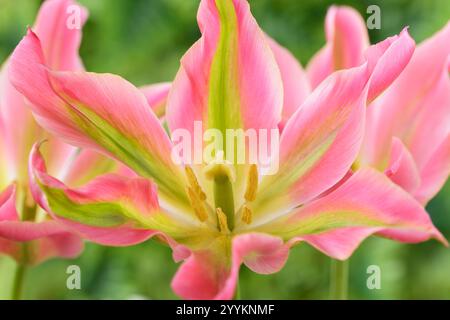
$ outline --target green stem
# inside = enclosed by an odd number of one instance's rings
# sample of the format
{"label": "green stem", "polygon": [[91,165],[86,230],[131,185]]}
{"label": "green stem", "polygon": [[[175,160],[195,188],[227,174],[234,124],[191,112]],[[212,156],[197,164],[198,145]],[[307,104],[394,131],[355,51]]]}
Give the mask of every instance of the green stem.
{"label": "green stem", "polygon": [[229,229],[233,231],[234,225],[234,201],[232,185],[230,180],[227,175],[219,175],[214,178],[214,192],[215,208],[221,208],[227,217],[227,221]]}
{"label": "green stem", "polygon": [[24,264],[19,263],[16,268],[12,289],[11,295],[11,299],[14,300],[20,300],[22,296],[22,292],[23,286],[26,270],[26,265]]}
{"label": "green stem", "polygon": [[333,300],[346,300],[348,297],[348,280],[349,260],[342,261],[331,259],[330,282],[330,298]]}

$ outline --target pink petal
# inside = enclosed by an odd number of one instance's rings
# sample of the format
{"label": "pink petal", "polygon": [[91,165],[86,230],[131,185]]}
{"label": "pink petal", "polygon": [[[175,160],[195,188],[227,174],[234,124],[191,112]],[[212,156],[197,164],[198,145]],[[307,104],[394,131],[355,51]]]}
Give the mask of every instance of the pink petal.
{"label": "pink petal", "polygon": [[374,104],[368,118],[369,126],[365,144],[367,148],[363,149],[362,158],[367,163],[381,168],[386,165],[392,137],[395,136],[402,140],[411,153],[419,170],[426,164],[437,147],[445,138],[450,130],[449,126],[450,120],[450,80],[448,76],[448,70],[450,50],[450,23],[435,35],[418,46],[410,62],[400,76],[386,92]]}
{"label": "pink petal", "polygon": [[332,48],[331,44],[327,44],[317,52],[311,59],[307,67],[307,72],[310,82],[312,89],[316,88],[319,84],[331,74],[335,71],[332,56]]}
{"label": "pink petal", "polygon": [[328,9],[325,25],[327,42],[325,47],[312,59],[308,66],[308,74],[313,88],[317,87],[328,75],[337,70],[355,67],[363,63],[363,53],[369,45],[369,41],[366,26],[364,21],[357,11],[350,7],[342,6],[333,6]]}
{"label": "pink petal", "polygon": [[[15,187],[11,184],[0,196],[0,253],[7,254],[21,263],[36,264],[53,257],[73,258],[79,255],[83,249],[83,244],[80,238],[71,232],[64,226],[56,221],[48,220],[40,222],[20,221],[15,206],[16,199],[15,192]],[[27,247],[27,256],[23,255],[22,245],[26,243]]]}
{"label": "pink petal", "polygon": [[246,266],[254,272],[261,274],[269,274],[277,272],[281,270],[287,260],[289,251],[281,239],[263,234],[251,233],[237,236],[233,241],[233,247],[235,260],[241,259]]}
{"label": "pink petal", "polygon": [[320,198],[325,196],[337,189],[351,177],[354,173],[352,169],[351,169],[347,171],[347,172],[342,179],[341,179],[335,184],[330,188],[325,191],[318,196],[317,198]]}
{"label": "pink petal", "polygon": [[[16,48],[10,59],[9,78],[12,83],[16,88],[20,92],[32,103],[31,107],[34,112],[37,119],[41,124],[45,124],[54,133],[60,133],[65,136],[69,136],[75,141],[80,134],[74,125],[66,126],[63,124],[72,122],[70,117],[63,112],[65,103],[62,99],[55,94],[48,80],[48,74],[45,65],[45,60],[40,41],[30,29],[27,34]],[[88,140],[84,138],[84,144],[89,145]]]}
{"label": "pink petal", "polygon": [[120,174],[121,166],[119,166],[117,162],[112,159],[101,154],[93,150],[87,149],[75,149],[71,154],[65,167],[58,177],[67,184],[73,186],[80,186],[85,184],[94,178],[102,174],[113,172]]}
{"label": "pink petal", "polygon": [[309,200],[316,197],[339,181],[346,174],[353,162],[359,150],[364,128],[365,106],[367,87],[366,85],[369,79],[365,65],[360,67],[337,72],[332,75],[310,94],[302,106],[288,121],[282,133],[280,144],[280,167],[277,173],[263,178],[254,207],[254,214],[266,219],[269,214],[281,213]]}
{"label": "pink petal", "polygon": [[295,213],[286,218],[271,222],[265,226],[261,226],[258,230],[274,234],[295,242],[303,239],[333,258],[342,259],[348,258],[364,239],[374,233],[391,238],[398,241],[415,243],[434,238],[446,244],[446,240],[434,226],[428,214],[419,203],[400,187],[393,183],[383,174],[373,169],[368,168],[359,170],[337,189],[329,194],[323,197],[297,209]]}
{"label": "pink petal", "polygon": [[[167,105],[167,118],[170,129],[184,128],[192,132],[194,121],[203,121],[205,126],[216,128],[276,128],[281,116],[283,88],[280,73],[275,60],[264,35],[251,14],[248,3],[243,0],[236,0],[217,3],[213,0],[202,0],[198,13],[198,23],[203,36],[188,50],[181,60],[181,66],[173,83]],[[231,80],[225,82],[223,87],[216,82],[219,76]],[[231,48],[220,48],[221,37]],[[222,24],[219,10],[230,23]],[[217,65],[218,71],[214,69],[213,65]],[[225,61],[220,65],[222,57]],[[217,116],[222,112],[223,117]],[[225,30],[222,34],[221,27]]]}
{"label": "pink petal", "polygon": [[184,299],[196,300],[205,299],[214,299],[220,290],[220,286],[226,279],[228,270],[222,269],[218,269],[218,266],[211,259],[210,254],[206,253],[195,253],[190,256],[180,267],[177,272],[172,281],[172,288],[175,293]]}
{"label": "pink petal", "polygon": [[168,95],[171,87],[171,83],[166,82],[164,83],[160,83],[148,85],[140,88],[141,92],[143,93],[146,98],[148,103],[158,117],[162,117],[165,113],[166,104]]}
{"label": "pink petal", "polygon": [[22,248],[23,243],[6,239],[0,237],[0,252],[9,256],[16,260],[17,262],[32,265],[37,265],[49,259],[57,257],[68,259],[77,258],[83,250],[84,245],[80,238],[76,235],[69,233],[58,233],[60,234],[49,235],[45,237],[26,242],[27,246],[27,253],[25,257]]}
{"label": "pink petal", "polygon": [[[282,166],[277,174],[266,178],[262,181],[261,190],[271,190],[258,195],[258,203],[254,206],[259,215],[270,212],[274,215],[281,214],[298,205],[316,197],[339,181],[347,172],[354,161],[359,150],[364,129],[366,100],[368,91],[373,95],[380,94],[383,89],[392,82],[405,65],[410,57],[405,52],[411,53],[414,48],[414,43],[405,30],[401,35],[371,47],[367,55],[367,62],[359,67],[339,71],[334,73],[321,83],[308,97],[300,109],[290,119],[283,130],[280,143],[280,162]],[[402,61],[396,61],[400,68],[393,68],[392,73],[380,71],[391,65],[390,59],[397,58]],[[261,203],[265,203],[265,208],[261,208]],[[269,196],[272,202],[267,205]]]}
{"label": "pink petal", "polygon": [[364,21],[357,11],[349,7],[340,7],[332,6],[327,13],[326,22],[326,28],[327,44],[313,58],[308,66],[308,73],[311,83],[314,88],[335,70],[350,68],[360,65],[366,60],[369,62],[369,68],[372,75],[371,84],[368,95],[368,100],[372,101],[394,81],[406,66],[410,59],[414,50],[414,42],[407,33],[406,29],[398,36],[391,37],[369,48],[369,41],[366,26]]}
{"label": "pink petal", "polygon": [[[78,50],[81,39],[81,28],[87,17],[87,10],[72,0],[51,0],[45,2],[39,10],[34,29],[42,41],[42,47],[48,63],[52,68],[62,70],[79,70],[83,68],[78,54]],[[4,120],[5,142],[7,150],[6,155],[8,159],[9,169],[13,174],[15,178],[21,181],[26,181],[26,171],[28,154],[34,142],[45,137],[43,130],[37,125],[22,96],[12,85],[8,79],[9,59],[3,67],[0,73],[0,115]],[[75,6],[80,9],[80,27],[76,29],[69,29],[65,22],[70,19],[67,9]],[[60,164],[61,159],[59,150],[53,150],[55,164]],[[67,152],[68,146],[55,143],[62,153]]]}
{"label": "pink petal", "polygon": [[62,96],[66,96],[67,101],[70,101],[72,106],[81,113],[84,111],[77,109],[76,103],[80,105],[81,110],[83,105],[90,106],[92,112],[94,112],[104,120],[114,125],[117,130],[140,140],[142,146],[162,161],[167,163],[171,161],[170,156],[171,145],[168,137],[152,112],[149,112],[147,103],[143,100],[144,96],[131,85],[120,77],[106,74],[80,73],[64,73],[57,72],[49,74],[54,86],[56,92]]}
{"label": "pink petal", "polygon": [[1,190],[0,197],[0,221],[17,221],[19,218],[16,208],[15,201],[16,203],[16,186],[13,184],[8,186],[5,190]]}
{"label": "pink petal", "polygon": [[3,119],[1,124],[2,138],[4,146],[4,150],[0,156],[5,166],[5,170],[11,178],[22,181],[26,180],[26,164],[27,154],[32,144],[32,138],[42,136],[43,132],[37,125],[34,120],[31,113],[24,105],[23,97],[16,91],[9,81],[7,76],[9,67],[7,62],[0,72],[0,119]]}
{"label": "pink petal", "polygon": [[56,219],[85,238],[104,245],[123,246],[130,245],[142,242],[157,234],[165,237],[161,230],[152,230],[151,225],[156,226],[164,231],[166,222],[170,231],[175,229],[175,223],[163,215],[159,210],[156,187],[150,180],[136,177],[129,178],[112,174],[100,176],[85,186],[75,189],[71,189],[59,181],[47,174],[44,161],[39,151],[39,145],[35,145],[30,156],[30,170],[32,174],[30,180],[30,188],[37,203]]}
{"label": "pink petal", "polygon": [[25,184],[28,178],[27,169],[27,161],[29,153],[34,142],[40,139],[49,139],[50,147],[45,149],[45,153],[51,156],[50,170],[56,173],[65,160],[72,147],[63,143],[59,140],[51,137],[45,133],[43,129],[38,126],[23,97],[13,86],[7,77],[9,68],[9,64],[6,64],[0,74],[0,118],[4,119],[0,129],[4,145],[4,150],[1,155],[3,158],[5,174],[9,179],[13,179]]}
{"label": "pink petal", "polygon": [[413,193],[419,186],[421,182],[421,178],[412,156],[408,150],[398,138],[394,138],[392,142],[392,147],[390,161],[387,169],[385,170],[385,174],[394,182],[410,193]]}
{"label": "pink petal", "polygon": [[277,63],[280,70],[283,83],[283,96],[284,98],[282,116],[282,122],[285,124],[292,114],[299,108],[311,91],[311,88],[306,74],[302,67],[295,57],[285,48],[281,46],[274,40],[269,37],[266,37],[274,54]]}
{"label": "pink petal", "polygon": [[381,228],[346,227],[344,228],[335,229],[321,233],[295,238],[289,242],[293,244],[299,241],[304,240],[318,250],[335,259],[342,260],[348,259],[359,246],[362,241],[376,232],[381,230]]}
{"label": "pink petal", "polygon": [[231,268],[225,265],[230,262],[222,257],[223,252],[213,252],[209,251],[195,252],[182,264],[172,281],[172,287],[176,294],[185,299],[232,299],[235,292],[240,265],[244,263],[253,271],[262,274],[267,274],[278,272],[284,265],[288,257],[289,249],[280,238],[258,233],[237,235],[232,241],[232,249]]}
{"label": "pink petal", "polygon": [[[364,124],[365,86],[367,79],[364,69],[360,68],[337,73],[317,89],[307,100],[302,107],[288,122],[281,138],[280,162],[285,166],[293,163],[293,157],[297,161],[308,155],[307,151],[312,151],[329,138],[334,139],[328,151],[318,162],[318,174],[325,179],[317,183],[312,180],[322,180],[317,177],[306,182],[297,181],[295,188],[306,192],[302,197],[301,201],[303,202],[319,193],[315,188],[326,190],[321,184],[326,184],[328,179],[334,182],[329,182],[331,186],[337,180],[344,176],[355,156],[355,152],[359,145]],[[319,170],[328,171],[322,175]],[[314,184],[320,184],[316,188]],[[308,188],[302,187],[307,185]]]}
{"label": "pink petal", "polygon": [[405,69],[413,54],[415,47],[415,43],[408,33],[406,27],[400,34],[389,38],[377,44],[370,47],[365,53],[369,66],[370,72],[372,73],[368,97],[368,101],[372,101],[386,89],[401,73]]}
{"label": "pink petal", "polygon": [[450,174],[450,133],[446,138],[436,149],[426,164],[422,167],[421,174],[422,182],[419,189],[413,194],[421,203],[425,204],[432,198],[433,198],[442,187]]}
{"label": "pink petal", "polygon": [[171,201],[180,201],[184,206],[187,202],[184,189],[184,177],[170,157],[172,145],[169,138],[149,106],[143,94],[131,84],[120,77],[109,74],[98,74],[82,72],[53,72],[46,68],[39,40],[30,30],[16,49],[11,59],[10,79],[17,89],[32,102],[32,109],[36,119],[44,128],[72,144],[82,147],[94,148],[115,157],[143,176],[152,178],[158,183],[161,196]]}
{"label": "pink petal", "polygon": [[[71,71],[83,69],[82,63],[78,53],[82,34],[81,29],[85,22],[88,16],[88,10],[75,1],[71,0],[48,0],[43,3],[39,12],[33,29],[40,39],[42,44],[43,52],[49,67],[55,70],[64,70]],[[76,21],[71,21],[72,15],[80,13],[79,27],[69,24]],[[77,7],[79,11],[72,11]]]}
{"label": "pink petal", "polygon": [[4,133],[3,128],[2,119],[0,116],[0,154],[3,156],[0,156],[0,190],[2,190],[8,183],[11,178],[8,173],[10,172],[10,171],[6,163],[6,160],[4,155],[6,154],[6,148],[4,144]]}

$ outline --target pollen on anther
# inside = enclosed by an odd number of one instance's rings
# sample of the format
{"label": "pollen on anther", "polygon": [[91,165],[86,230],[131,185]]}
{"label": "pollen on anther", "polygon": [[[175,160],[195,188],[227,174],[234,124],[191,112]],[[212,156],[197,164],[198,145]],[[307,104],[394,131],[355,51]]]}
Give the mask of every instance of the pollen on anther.
{"label": "pollen on anther", "polygon": [[257,192],[258,186],[258,171],[257,166],[256,164],[252,164],[249,169],[248,175],[247,178],[247,182],[246,191],[244,196],[245,200],[249,201],[250,202],[255,200]]}
{"label": "pollen on anther", "polygon": [[189,184],[191,187],[196,193],[199,199],[202,201],[206,200],[206,195],[203,191],[199,184],[194,172],[193,171],[191,167],[187,166],[185,166],[185,170],[186,174]]}
{"label": "pollen on anther", "polygon": [[217,208],[216,211],[220,232],[224,233],[228,233],[230,232],[228,226],[227,218],[225,214],[221,208]]}
{"label": "pollen on anther", "polygon": [[187,193],[191,203],[193,209],[195,214],[200,221],[203,222],[207,220],[208,216],[207,212],[202,200],[201,201],[197,194],[192,188],[188,187],[187,189]]}
{"label": "pollen on anther", "polygon": [[252,212],[250,208],[246,206],[244,206],[242,210],[242,217],[241,219],[244,223],[249,224],[252,222]]}

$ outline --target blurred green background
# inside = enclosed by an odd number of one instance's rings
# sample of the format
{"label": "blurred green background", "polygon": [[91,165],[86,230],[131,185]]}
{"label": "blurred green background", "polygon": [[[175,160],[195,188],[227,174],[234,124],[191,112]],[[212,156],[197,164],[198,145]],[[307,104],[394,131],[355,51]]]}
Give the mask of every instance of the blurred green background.
{"label": "blurred green background", "polygon": [[[197,0],[79,0],[90,10],[90,17],[84,29],[81,55],[88,71],[116,73],[138,85],[162,81],[170,81],[175,75],[181,56],[199,36],[196,20]],[[26,279],[25,298],[58,299],[127,299],[132,298],[161,299],[176,298],[170,288],[170,281],[177,268],[167,247],[153,241],[127,248],[107,248],[88,243],[82,256],[72,261],[51,260],[31,270]],[[287,0],[250,0],[252,12],[263,29],[282,44],[291,50],[304,66],[324,42],[323,24],[327,8],[333,3],[351,5],[367,18],[366,7],[376,3],[381,9],[381,29],[369,31],[373,43],[399,32],[407,24],[414,39],[419,42],[433,34],[450,19],[450,6],[448,0],[347,1]],[[369,238],[357,251],[351,260],[350,298],[367,299],[450,299],[450,250],[433,241],[416,245],[406,245],[379,238]],[[257,275],[243,267],[241,273],[241,290],[243,299],[323,299],[328,297],[329,259],[304,243],[292,249],[288,263],[280,273],[267,276]],[[0,62],[8,56],[24,33],[27,25],[32,25],[41,0],[0,0]],[[429,205],[428,209],[435,224],[446,237],[450,239],[450,182]],[[14,263],[8,258],[0,258],[0,298],[7,298]],[[66,267],[72,264],[80,265],[82,274],[82,290],[66,290]],[[366,285],[367,269],[371,264],[381,267],[381,290],[369,290]]]}

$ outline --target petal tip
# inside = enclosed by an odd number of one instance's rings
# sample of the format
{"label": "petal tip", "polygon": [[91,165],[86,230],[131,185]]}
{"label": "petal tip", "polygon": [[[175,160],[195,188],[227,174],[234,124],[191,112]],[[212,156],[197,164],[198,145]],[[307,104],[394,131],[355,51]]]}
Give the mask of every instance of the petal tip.
{"label": "petal tip", "polygon": [[441,232],[440,232],[436,229],[434,229],[431,237],[441,243],[446,247],[448,248],[449,247],[449,243],[447,239],[443,236]]}

